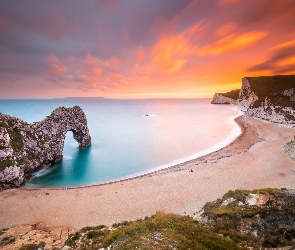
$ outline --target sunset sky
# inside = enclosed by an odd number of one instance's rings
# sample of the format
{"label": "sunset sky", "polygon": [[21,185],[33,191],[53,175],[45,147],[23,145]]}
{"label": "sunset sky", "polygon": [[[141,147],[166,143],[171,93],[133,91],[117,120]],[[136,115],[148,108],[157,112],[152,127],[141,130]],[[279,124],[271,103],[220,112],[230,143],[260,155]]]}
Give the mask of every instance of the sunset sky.
{"label": "sunset sky", "polygon": [[48,1],[28,0],[24,1],[0,0],[0,98],[44,98],[82,96],[101,96],[113,98],[150,98],[169,97],[173,98],[210,97],[216,92],[223,92],[241,87],[241,77],[252,76],[295,73],[295,0],[89,0],[85,1],[69,0],[52,0]]}

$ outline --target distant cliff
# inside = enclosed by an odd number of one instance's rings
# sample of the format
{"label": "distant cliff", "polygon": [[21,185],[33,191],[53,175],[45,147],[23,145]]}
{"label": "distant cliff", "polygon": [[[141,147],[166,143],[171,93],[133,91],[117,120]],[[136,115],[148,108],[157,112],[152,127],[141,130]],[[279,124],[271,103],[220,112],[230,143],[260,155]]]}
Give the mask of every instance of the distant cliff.
{"label": "distant cliff", "polygon": [[295,75],[286,75],[284,76],[272,76],[250,77],[246,77],[242,79],[242,86],[239,97],[238,104],[238,108],[243,111],[245,111],[245,115],[267,121],[286,125],[290,127],[295,127]]}
{"label": "distant cliff", "polygon": [[74,139],[78,142],[80,148],[85,148],[91,144],[91,138],[89,134],[86,117],[82,109],[77,106],[70,108],[61,107],[56,109],[42,121],[29,124],[18,118],[0,113],[0,191],[12,187],[18,187],[31,177],[35,171],[47,165],[49,165],[61,159],[62,157],[64,142],[67,131],[72,131]]}
{"label": "distant cliff", "polygon": [[216,93],[214,96],[212,102],[211,100],[211,104],[237,104],[237,101],[239,97],[240,90],[238,89],[223,93]]}

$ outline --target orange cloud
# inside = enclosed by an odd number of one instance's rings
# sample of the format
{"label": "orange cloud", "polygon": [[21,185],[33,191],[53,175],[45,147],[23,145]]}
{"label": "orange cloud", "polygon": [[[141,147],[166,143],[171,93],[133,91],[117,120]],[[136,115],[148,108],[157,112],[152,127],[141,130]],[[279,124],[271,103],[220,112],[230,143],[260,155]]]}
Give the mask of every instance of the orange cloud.
{"label": "orange cloud", "polygon": [[[290,57],[292,58],[288,58],[278,62],[277,65],[279,66],[294,65],[295,65],[295,57]],[[291,71],[294,72],[294,70]]]}
{"label": "orange cloud", "polygon": [[202,55],[218,55],[226,53],[243,49],[253,44],[264,37],[269,33],[267,32],[257,32],[253,31],[255,32],[250,32],[243,34],[233,34],[229,35],[222,39],[212,44],[202,47],[198,52]]}
{"label": "orange cloud", "polygon": [[158,43],[153,47],[152,52],[152,64],[162,71],[169,73],[173,73],[179,70],[185,65],[186,61],[185,57],[189,55],[193,49],[193,45],[186,39],[181,35],[174,36],[166,36],[162,37]]}
{"label": "orange cloud", "polygon": [[272,50],[276,50],[285,48],[295,45],[295,40],[291,40],[291,41],[286,42],[275,46],[269,49]]}

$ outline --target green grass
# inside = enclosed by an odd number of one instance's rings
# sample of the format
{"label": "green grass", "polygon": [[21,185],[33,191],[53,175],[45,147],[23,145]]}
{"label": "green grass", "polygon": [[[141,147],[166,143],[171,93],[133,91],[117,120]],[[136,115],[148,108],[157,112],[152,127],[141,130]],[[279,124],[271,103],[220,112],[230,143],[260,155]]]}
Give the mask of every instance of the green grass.
{"label": "green grass", "polygon": [[122,250],[127,249],[174,249],[218,249],[222,250],[231,249],[245,249],[233,241],[225,237],[215,234],[207,227],[205,227],[189,217],[171,214],[165,214],[159,211],[157,214],[149,218],[132,222],[124,222],[115,225],[115,229],[111,231],[103,228],[93,230],[93,227],[85,228],[69,236],[69,238],[64,245],[70,246],[74,249],[92,250],[93,249],[106,248],[111,245],[114,250],[118,249]]}
{"label": "green grass", "polygon": [[36,244],[28,244],[21,246],[19,250],[38,250],[38,245]]}
{"label": "green grass", "polygon": [[271,96],[275,94],[295,87],[295,75],[278,75],[276,76],[271,76],[251,77],[247,77],[245,78],[249,81],[251,88],[251,90],[260,97]]}
{"label": "green grass", "polygon": [[15,242],[15,238],[12,236],[7,236],[3,237],[0,241],[0,246],[4,246],[12,243]]}
{"label": "green grass", "polygon": [[20,151],[24,149],[24,145],[22,137],[18,129],[17,128],[13,128],[11,131],[10,135],[11,135],[12,140],[12,144],[11,144],[13,149],[16,151]]}
{"label": "green grass", "polygon": [[5,233],[10,229],[8,228],[4,228],[0,230],[0,235],[1,235]]}
{"label": "green grass", "polygon": [[12,147],[15,151],[19,151],[23,150],[24,146],[24,145],[21,134],[20,133],[19,129],[15,127],[13,128],[14,125],[12,121],[8,121],[8,123],[1,121],[0,122],[0,127],[4,127],[8,133],[11,139],[11,143]]}
{"label": "green grass", "polygon": [[0,172],[4,170],[6,167],[13,166],[14,165],[12,160],[7,158],[8,159],[1,160],[0,163]]}
{"label": "green grass", "polygon": [[275,76],[271,76],[251,77],[246,77],[250,84],[252,90],[260,99],[254,102],[253,108],[261,107],[261,103],[265,100],[266,96],[270,102],[275,106],[287,107],[291,107],[295,108],[295,102],[291,102],[289,96],[283,96],[282,92],[295,87],[295,75],[279,75]]}

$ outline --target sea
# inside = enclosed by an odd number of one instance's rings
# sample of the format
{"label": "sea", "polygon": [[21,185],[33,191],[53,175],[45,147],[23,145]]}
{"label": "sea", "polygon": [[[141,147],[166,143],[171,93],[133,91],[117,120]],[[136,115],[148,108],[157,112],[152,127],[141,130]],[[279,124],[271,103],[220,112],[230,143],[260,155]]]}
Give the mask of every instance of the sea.
{"label": "sea", "polygon": [[86,186],[106,183],[129,178],[159,170],[196,158],[217,150],[231,143],[241,132],[240,128],[233,119],[241,114],[233,105],[210,105],[210,99],[149,99],[127,100],[96,98],[65,98],[63,99],[28,99],[24,100],[8,99],[0,100],[0,112],[6,114],[20,118],[29,123],[41,121],[55,109],[61,106],[70,107],[77,105],[81,107],[86,115],[92,141],[91,146],[84,149],[79,149],[71,131],[67,132],[63,152],[63,160],[47,168],[38,171],[32,179],[26,184],[26,188],[58,188]]}

